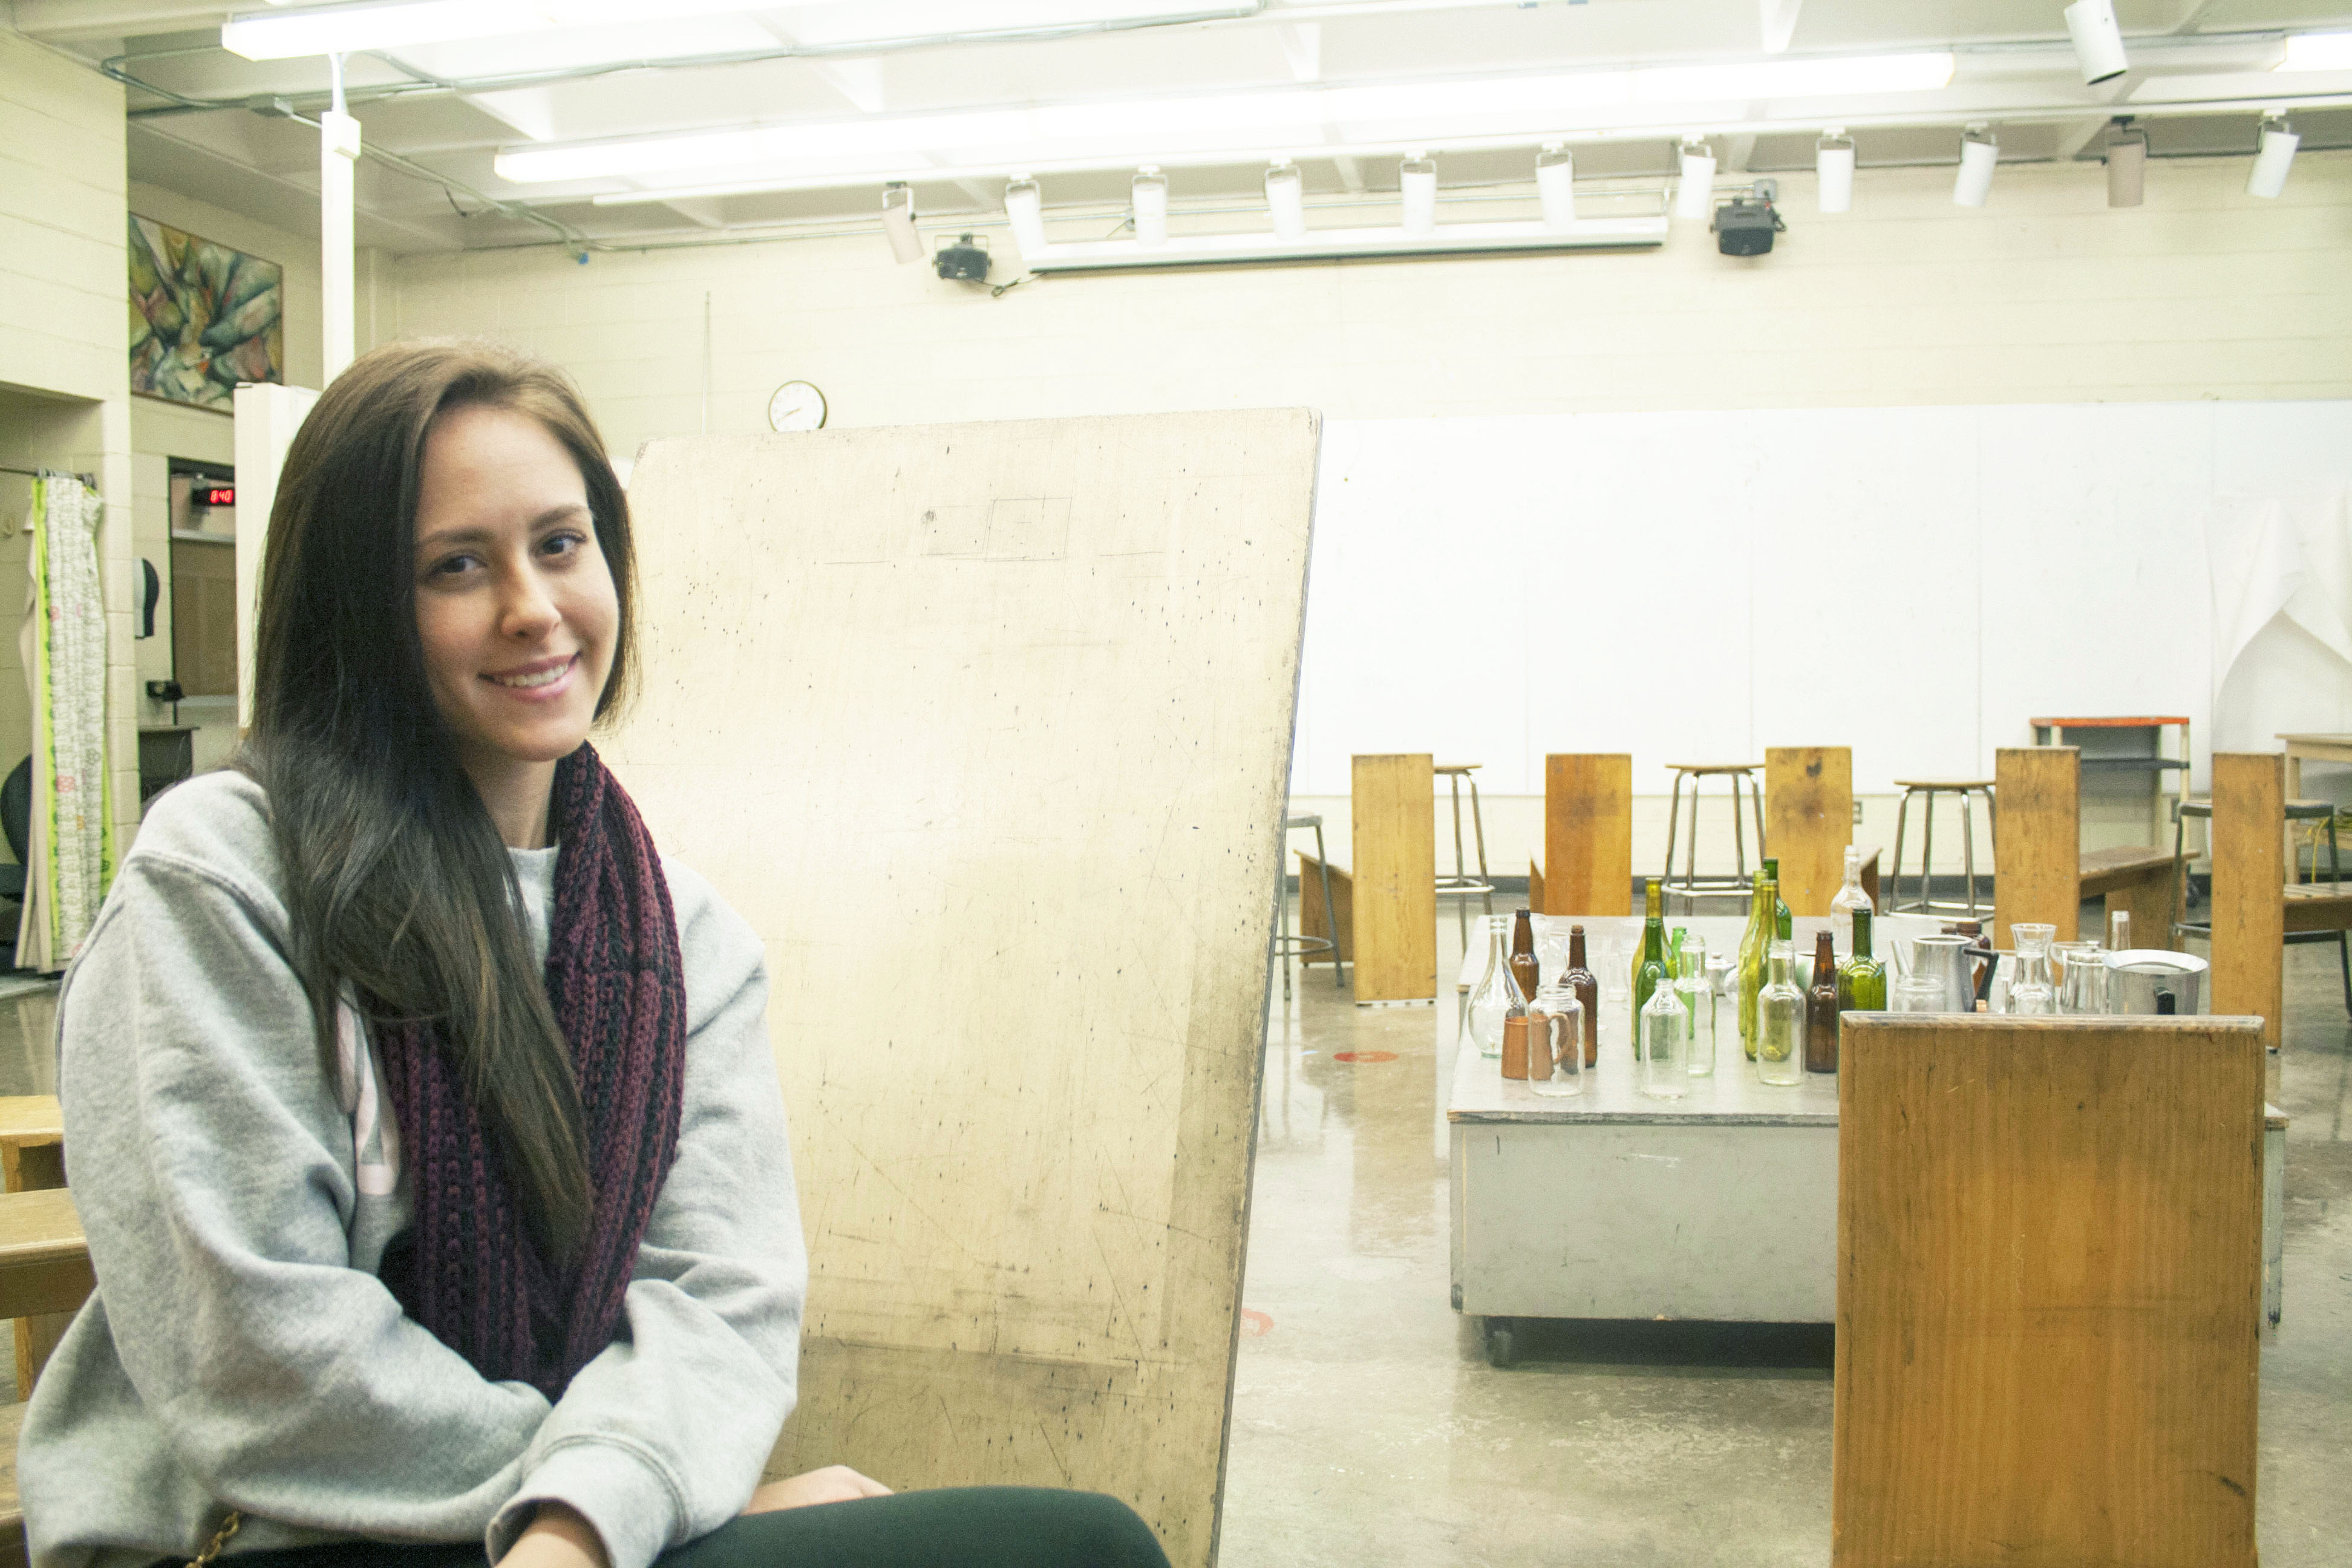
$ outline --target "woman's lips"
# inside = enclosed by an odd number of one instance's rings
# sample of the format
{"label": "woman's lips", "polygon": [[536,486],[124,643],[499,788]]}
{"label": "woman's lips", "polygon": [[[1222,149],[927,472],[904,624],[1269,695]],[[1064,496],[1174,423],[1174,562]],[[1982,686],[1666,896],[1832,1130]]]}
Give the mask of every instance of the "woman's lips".
{"label": "woman's lips", "polygon": [[581,658],[577,653],[562,658],[539,661],[516,669],[493,674],[486,673],[480,678],[514,699],[531,702],[550,701],[569,691]]}

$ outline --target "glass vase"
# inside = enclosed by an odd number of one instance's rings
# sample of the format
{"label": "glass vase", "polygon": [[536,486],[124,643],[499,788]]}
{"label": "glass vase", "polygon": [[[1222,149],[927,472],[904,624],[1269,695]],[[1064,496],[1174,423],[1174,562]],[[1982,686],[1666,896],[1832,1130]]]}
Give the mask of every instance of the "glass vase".
{"label": "glass vase", "polygon": [[1566,975],[1561,973],[1542,987],[1528,1015],[1528,1083],[1536,1093],[1549,1098],[1570,1098],[1583,1093],[1583,1041],[1585,1009]]}
{"label": "glass vase", "polygon": [[2010,928],[2014,948],[2014,969],[2009,985],[2007,1012],[2018,1016],[2047,1016],[2056,1013],[2056,989],[2052,976],[2051,950],[2056,926],[2044,923],[2013,922]]}
{"label": "glass vase", "polygon": [[1500,1058],[1506,1025],[1515,1005],[1525,1011],[1508,966],[1510,916],[1490,916],[1486,918],[1488,955],[1483,977],[1471,994],[1466,1007],[1470,1035],[1483,1058]]}

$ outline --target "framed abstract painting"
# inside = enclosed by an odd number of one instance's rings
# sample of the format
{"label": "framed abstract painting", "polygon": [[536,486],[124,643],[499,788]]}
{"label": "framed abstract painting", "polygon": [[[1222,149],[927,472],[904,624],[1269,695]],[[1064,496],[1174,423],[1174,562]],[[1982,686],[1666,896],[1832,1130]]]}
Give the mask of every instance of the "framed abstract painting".
{"label": "framed abstract painting", "polygon": [[226,412],[238,383],[281,383],[284,379],[283,267],[134,214],[129,218],[130,374],[131,392]]}

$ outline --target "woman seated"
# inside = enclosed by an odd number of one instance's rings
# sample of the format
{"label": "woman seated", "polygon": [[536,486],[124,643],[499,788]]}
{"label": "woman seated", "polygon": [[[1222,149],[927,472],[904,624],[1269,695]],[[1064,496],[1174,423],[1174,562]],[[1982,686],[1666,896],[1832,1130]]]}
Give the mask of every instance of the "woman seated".
{"label": "woman seated", "polygon": [[898,1494],[842,1467],[758,1484],[794,1394],[806,1264],[770,1040],[761,941],[699,875],[666,858],[586,738],[629,690],[632,563],[627,505],[589,416],[561,374],[485,343],[417,342],[376,350],[333,382],[291,446],[272,517],[257,633],[253,726],[235,765],[159,797],[60,994],[60,1079],[73,1183],[98,1282],[30,1401],[18,1468],[35,1568],[134,1568],[189,1559],[301,1568],[597,1568],[991,1564],[1165,1565],[1150,1529],[1119,1502],[1090,1494],[1006,1487]]}

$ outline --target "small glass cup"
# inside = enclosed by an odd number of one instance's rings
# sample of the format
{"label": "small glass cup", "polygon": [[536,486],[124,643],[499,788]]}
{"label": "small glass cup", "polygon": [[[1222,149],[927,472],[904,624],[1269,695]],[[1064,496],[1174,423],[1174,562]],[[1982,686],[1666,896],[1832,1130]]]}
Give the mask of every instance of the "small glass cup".
{"label": "small glass cup", "polygon": [[1571,989],[1557,980],[1547,981],[1528,1013],[1528,1083],[1535,1093],[1549,1098],[1574,1098],[1583,1092],[1582,1045],[1583,1008]]}
{"label": "small glass cup", "polygon": [[2044,923],[2015,922],[2010,927],[2015,951],[2005,1011],[2015,1016],[2047,1016],[2057,1012],[2056,993],[2051,972],[2051,947],[2056,926]]}
{"label": "small glass cup", "polygon": [[1899,978],[1893,988],[1892,1011],[1896,1013],[1927,1014],[1943,1013],[1948,1010],[1948,986],[1941,979],[1917,974],[1909,974]]}
{"label": "small glass cup", "polygon": [[2053,943],[2052,952],[2059,965],[2057,1005],[2061,1015],[2103,1015],[2106,1012],[2105,971],[2101,945],[2094,940]]}

